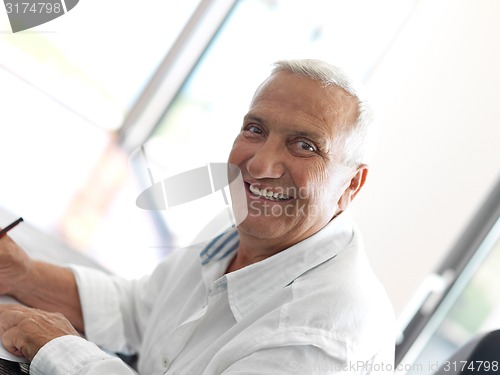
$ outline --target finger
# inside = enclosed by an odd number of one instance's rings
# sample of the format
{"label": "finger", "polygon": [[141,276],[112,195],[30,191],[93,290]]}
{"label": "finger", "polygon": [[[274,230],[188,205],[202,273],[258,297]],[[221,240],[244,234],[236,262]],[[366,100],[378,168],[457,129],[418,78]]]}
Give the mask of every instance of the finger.
{"label": "finger", "polygon": [[0,305],[0,336],[2,336],[4,332],[13,327],[18,325],[24,318],[26,312],[22,309],[22,306],[12,305]]}
{"label": "finger", "polygon": [[23,312],[25,313],[33,309],[31,308],[23,305],[21,304],[7,303],[5,304],[0,304],[0,318],[1,320],[1,315],[6,314],[10,312]]}
{"label": "finger", "polygon": [[16,356],[22,357],[25,356],[23,353],[21,348],[16,345],[20,344],[16,342],[18,335],[17,329],[13,328],[12,328],[8,330],[2,335],[2,337],[1,341],[6,350],[10,353]]}
{"label": "finger", "polygon": [[4,304],[0,304],[0,314],[5,311],[16,310],[24,310],[31,309],[28,307],[20,304],[6,303]]}
{"label": "finger", "polygon": [[18,327],[25,318],[26,307],[15,305],[0,305],[0,333],[1,341],[6,350],[12,354],[18,356],[23,356],[21,348],[16,340],[19,335],[19,331]]}
{"label": "finger", "polygon": [[17,316],[19,314],[27,313],[31,308],[22,305],[16,304],[0,304],[0,320],[8,319],[12,317],[10,316],[13,314]]}

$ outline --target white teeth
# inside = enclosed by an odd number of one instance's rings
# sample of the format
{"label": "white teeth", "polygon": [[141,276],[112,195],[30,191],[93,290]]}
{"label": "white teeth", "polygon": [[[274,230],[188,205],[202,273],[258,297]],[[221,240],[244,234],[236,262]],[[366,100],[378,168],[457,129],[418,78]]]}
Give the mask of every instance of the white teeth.
{"label": "white teeth", "polygon": [[271,200],[285,200],[290,199],[290,197],[283,194],[278,193],[274,193],[270,190],[264,189],[260,190],[260,189],[252,185],[250,185],[250,190],[254,195]]}

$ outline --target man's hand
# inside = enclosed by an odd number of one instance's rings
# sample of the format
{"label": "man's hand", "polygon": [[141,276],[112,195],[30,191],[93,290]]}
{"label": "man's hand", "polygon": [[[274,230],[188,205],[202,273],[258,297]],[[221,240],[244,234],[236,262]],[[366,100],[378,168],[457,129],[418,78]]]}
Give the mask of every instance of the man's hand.
{"label": "man's hand", "polygon": [[38,351],[42,347],[50,341],[60,336],[73,335],[79,336],[77,332],[71,324],[62,314],[46,312],[45,311],[18,305],[0,305],[0,335],[1,341],[6,349],[11,353],[17,356],[23,356],[31,361]]}

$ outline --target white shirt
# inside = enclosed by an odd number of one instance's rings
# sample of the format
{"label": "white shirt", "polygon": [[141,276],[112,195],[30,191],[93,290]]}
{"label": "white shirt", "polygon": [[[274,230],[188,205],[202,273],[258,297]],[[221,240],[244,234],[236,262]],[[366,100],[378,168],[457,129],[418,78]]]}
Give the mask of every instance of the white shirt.
{"label": "white shirt", "polygon": [[94,270],[74,268],[82,304],[87,341],[82,338],[66,336],[51,341],[38,352],[31,365],[31,373],[37,375],[132,374],[131,370],[117,359],[107,355],[90,341],[112,352],[140,352],[138,370],[141,375],[172,374],[234,375],[239,374],[347,374],[392,373],[394,364],[394,314],[385,291],[372,272],[363,249],[362,241],[349,212],[344,212],[313,236],[269,258],[228,274],[224,273],[238,245],[238,236],[234,229],[219,236],[204,248],[195,247],[174,252],[162,262],[150,276],[134,281],[109,276]]}

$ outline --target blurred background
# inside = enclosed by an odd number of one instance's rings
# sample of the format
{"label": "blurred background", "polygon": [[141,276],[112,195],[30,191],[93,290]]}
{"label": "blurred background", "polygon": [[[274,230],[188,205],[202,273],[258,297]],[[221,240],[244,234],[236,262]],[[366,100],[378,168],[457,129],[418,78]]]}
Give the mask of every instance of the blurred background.
{"label": "blurred background", "polygon": [[6,221],[22,215],[29,226],[63,243],[68,250],[80,252],[111,272],[133,278],[147,274],[171,250],[189,243],[218,212],[193,202],[180,209],[161,211],[143,210],[136,206],[136,197],[155,181],[214,162],[224,162],[255,89],[270,72],[272,61],[285,58],[321,58],[340,66],[362,84],[376,112],[381,131],[367,184],[354,203],[354,215],[364,235],[370,261],[389,294],[399,320],[397,361],[402,364],[425,364],[424,368],[400,366],[405,372],[428,373],[428,361],[443,359],[479,331],[500,327],[500,302],[498,296],[500,257],[498,213],[499,203],[500,141],[500,2],[493,0],[195,0],[176,1],[83,0],[66,15],[32,29],[12,34],[6,12],[0,8],[0,208]]}

